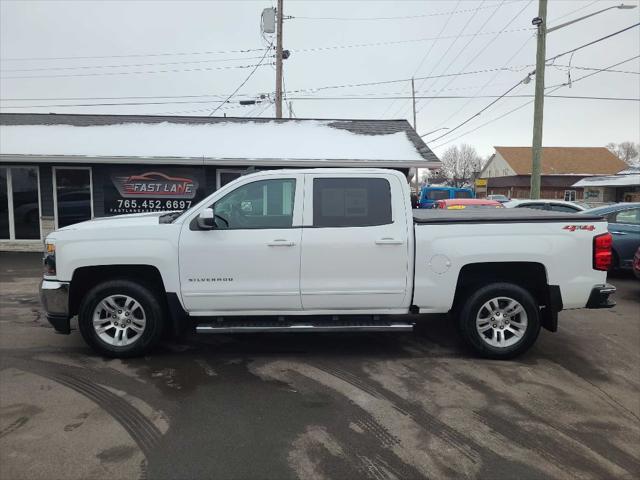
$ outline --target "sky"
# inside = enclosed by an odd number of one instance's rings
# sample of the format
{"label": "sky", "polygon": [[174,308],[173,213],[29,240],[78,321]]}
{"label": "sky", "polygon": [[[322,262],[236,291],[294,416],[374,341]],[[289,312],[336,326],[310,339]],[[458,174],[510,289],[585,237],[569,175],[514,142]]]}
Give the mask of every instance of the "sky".
{"label": "sky", "polygon": [[[538,0],[356,1],[284,1],[284,47],[292,53],[284,63],[285,90],[296,118],[406,119],[413,123],[410,78],[415,76],[417,131],[438,156],[454,144],[469,143],[485,158],[493,152],[493,146],[527,146],[532,140],[534,80],[521,83],[534,68],[536,44],[532,20],[538,13]],[[275,74],[273,52],[266,49],[275,38],[260,31],[261,10],[274,6],[275,1],[0,1],[0,107],[2,112],[210,115],[274,117]],[[547,97],[545,101],[543,145],[548,146],[603,146],[610,142],[640,141],[640,28],[636,27],[556,59],[546,69],[547,94],[578,97],[614,97],[622,100]],[[628,10],[613,9],[547,34],[547,59],[640,22],[640,8]],[[621,0],[549,0],[547,19],[549,27],[619,4]],[[239,100],[254,99],[266,96],[259,105],[240,106]],[[479,115],[474,116],[512,87],[510,94],[520,97],[499,99]],[[224,102],[246,79],[245,83],[228,102]],[[624,0],[625,4],[638,6],[638,1]],[[607,66],[616,71],[594,72]]]}

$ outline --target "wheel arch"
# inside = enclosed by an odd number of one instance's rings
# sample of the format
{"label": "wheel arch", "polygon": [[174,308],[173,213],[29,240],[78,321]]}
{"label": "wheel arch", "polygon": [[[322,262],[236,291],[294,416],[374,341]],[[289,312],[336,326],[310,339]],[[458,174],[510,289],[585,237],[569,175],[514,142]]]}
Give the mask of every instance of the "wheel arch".
{"label": "wheel arch", "polygon": [[515,284],[529,291],[542,308],[540,314],[542,326],[546,329],[552,331],[557,331],[557,312],[562,310],[562,299],[560,289],[557,285],[549,285],[547,272],[545,266],[538,262],[482,262],[468,264],[462,267],[458,276],[453,305],[454,311],[469,294],[482,286],[490,283],[503,282]]}
{"label": "wheel arch", "polygon": [[93,288],[97,285],[109,280],[120,279],[125,279],[143,284],[159,294],[160,298],[166,303],[166,289],[160,272],[156,266],[140,264],[122,264],[120,265],[98,265],[82,267],[77,268],[74,272],[70,283],[69,300],[69,311],[72,316],[78,313],[80,304],[85,295]]}

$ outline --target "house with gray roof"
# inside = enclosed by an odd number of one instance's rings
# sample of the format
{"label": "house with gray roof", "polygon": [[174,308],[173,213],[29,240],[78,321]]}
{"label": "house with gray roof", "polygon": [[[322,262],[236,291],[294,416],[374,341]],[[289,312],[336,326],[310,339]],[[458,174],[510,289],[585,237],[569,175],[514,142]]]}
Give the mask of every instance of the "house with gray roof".
{"label": "house with gray roof", "polygon": [[319,167],[376,167],[400,170],[408,176],[416,168],[439,169],[440,161],[405,120],[288,119],[125,115],[43,114],[24,114],[0,113],[0,250],[17,249],[40,249],[44,238],[51,230],[95,217],[152,211],[185,209],[227,183],[249,171],[274,168]]}

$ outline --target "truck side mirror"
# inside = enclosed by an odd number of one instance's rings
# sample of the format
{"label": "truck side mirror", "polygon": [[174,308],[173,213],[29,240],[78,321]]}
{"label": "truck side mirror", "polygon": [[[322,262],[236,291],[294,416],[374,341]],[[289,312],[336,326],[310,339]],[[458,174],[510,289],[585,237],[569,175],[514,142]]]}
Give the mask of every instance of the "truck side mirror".
{"label": "truck side mirror", "polygon": [[197,223],[198,227],[202,230],[210,230],[216,228],[214,217],[214,213],[212,208],[206,208],[200,212],[197,218]]}

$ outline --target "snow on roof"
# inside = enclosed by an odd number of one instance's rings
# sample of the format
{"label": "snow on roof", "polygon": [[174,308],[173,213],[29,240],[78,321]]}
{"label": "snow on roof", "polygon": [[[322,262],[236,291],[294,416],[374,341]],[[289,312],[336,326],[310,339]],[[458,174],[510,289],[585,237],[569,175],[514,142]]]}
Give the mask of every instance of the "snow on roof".
{"label": "snow on roof", "polygon": [[438,160],[406,121],[335,120],[261,119],[239,119],[196,117],[115,116],[83,115],[18,115],[2,114],[0,130],[0,154],[8,156],[12,155],[147,158],[177,158],[238,160],[258,165],[267,161],[284,165],[297,163],[301,160],[360,162],[364,165],[380,165],[384,162],[394,166],[433,166]]}
{"label": "snow on roof", "polygon": [[629,186],[640,186],[640,174],[626,174],[624,175],[603,176],[597,177],[589,177],[581,180],[572,185],[575,187],[606,187]]}

